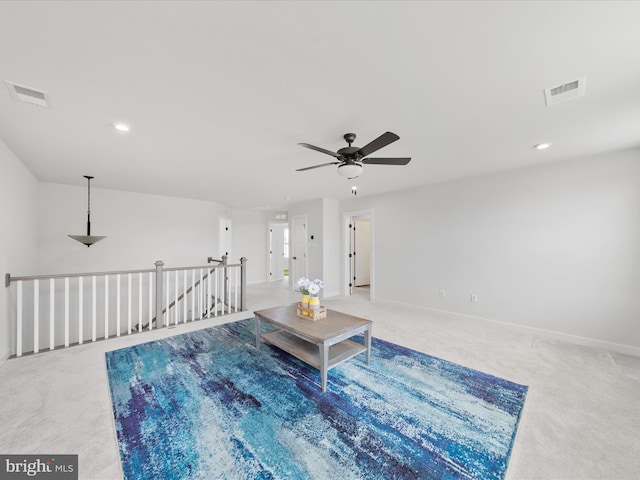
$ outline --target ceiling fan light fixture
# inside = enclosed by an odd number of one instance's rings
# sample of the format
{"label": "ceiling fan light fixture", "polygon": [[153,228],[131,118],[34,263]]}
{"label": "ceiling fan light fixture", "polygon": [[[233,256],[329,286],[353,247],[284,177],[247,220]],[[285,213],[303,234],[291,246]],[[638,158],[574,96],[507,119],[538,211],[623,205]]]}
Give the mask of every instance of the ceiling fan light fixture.
{"label": "ceiling fan light fixture", "polygon": [[356,178],[362,173],[363,169],[362,165],[358,163],[354,162],[355,163],[348,163],[342,164],[338,166],[338,174],[344,177],[349,178]]}

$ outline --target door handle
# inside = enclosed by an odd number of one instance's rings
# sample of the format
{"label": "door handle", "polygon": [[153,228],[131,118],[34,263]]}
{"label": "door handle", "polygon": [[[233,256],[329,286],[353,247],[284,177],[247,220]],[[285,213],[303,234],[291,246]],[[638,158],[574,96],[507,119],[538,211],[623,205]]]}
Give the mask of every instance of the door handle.
{"label": "door handle", "polygon": [[293,260],[297,260],[297,257],[295,256],[292,257]]}

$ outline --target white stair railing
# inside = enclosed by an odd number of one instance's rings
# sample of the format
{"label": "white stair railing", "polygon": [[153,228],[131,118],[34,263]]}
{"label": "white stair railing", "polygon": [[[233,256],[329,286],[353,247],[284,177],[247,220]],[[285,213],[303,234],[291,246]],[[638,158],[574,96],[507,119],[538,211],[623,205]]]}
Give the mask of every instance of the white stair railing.
{"label": "white stair railing", "polygon": [[12,277],[9,273],[5,277],[5,287],[12,289],[9,298],[14,300],[15,320],[12,325],[12,337],[15,341],[11,348],[11,354],[17,357],[30,353],[38,353],[42,350],[52,350],[131,334],[246,310],[246,258],[241,258],[239,264],[229,264],[224,256],[216,265],[189,267],[164,268],[164,262],[156,261],[155,269]]}

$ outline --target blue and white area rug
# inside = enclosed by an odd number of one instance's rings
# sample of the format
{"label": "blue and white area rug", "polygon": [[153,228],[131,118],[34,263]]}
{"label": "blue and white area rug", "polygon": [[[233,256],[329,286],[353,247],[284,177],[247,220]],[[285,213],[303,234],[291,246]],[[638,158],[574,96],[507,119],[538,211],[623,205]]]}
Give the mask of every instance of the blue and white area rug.
{"label": "blue and white area rug", "polygon": [[414,479],[504,479],[527,387],[374,338],[370,366],[366,365],[363,354],[329,371],[327,393],[321,393],[319,372],[275,348],[263,344],[259,351],[254,348],[254,322],[250,320],[184,334],[107,353],[106,358],[116,428],[125,479]]}

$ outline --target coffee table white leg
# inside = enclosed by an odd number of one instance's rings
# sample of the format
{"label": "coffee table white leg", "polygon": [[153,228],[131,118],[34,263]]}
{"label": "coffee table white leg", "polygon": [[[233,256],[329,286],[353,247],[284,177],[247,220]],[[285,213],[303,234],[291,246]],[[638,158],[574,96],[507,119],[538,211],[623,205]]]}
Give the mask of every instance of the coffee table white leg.
{"label": "coffee table white leg", "polygon": [[329,344],[323,343],[319,345],[320,352],[321,368],[321,380],[322,392],[326,392],[327,376],[328,367],[329,349]]}
{"label": "coffee table white leg", "polygon": [[370,362],[371,348],[371,326],[369,326],[365,332],[365,337],[366,357],[366,362],[369,366]]}

